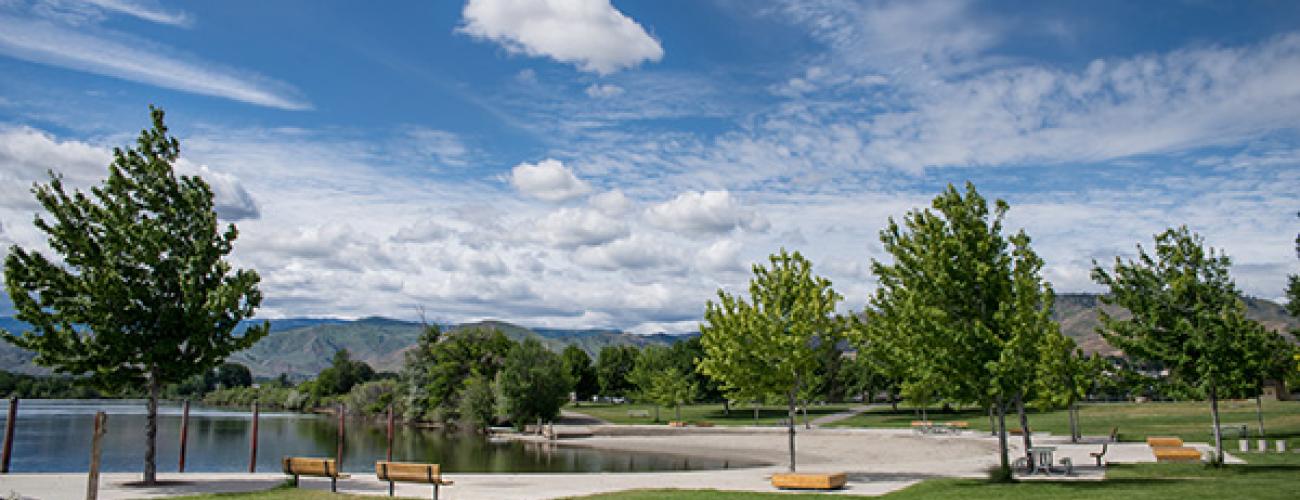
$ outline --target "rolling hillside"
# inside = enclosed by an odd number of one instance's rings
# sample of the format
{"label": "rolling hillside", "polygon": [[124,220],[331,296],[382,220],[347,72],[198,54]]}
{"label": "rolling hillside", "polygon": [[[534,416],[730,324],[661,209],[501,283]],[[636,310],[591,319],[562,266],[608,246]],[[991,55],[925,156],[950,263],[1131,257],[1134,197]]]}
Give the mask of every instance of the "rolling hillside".
{"label": "rolling hillside", "polygon": [[[271,321],[272,333],[252,348],[233,356],[231,360],[248,365],[257,376],[275,376],[283,372],[295,377],[313,376],[326,366],[335,352],[346,347],[356,359],[364,360],[379,371],[396,371],[400,369],[406,351],[415,345],[420,333],[421,324],[384,318],[367,318],[353,321],[315,318],[293,318]],[[634,335],[612,330],[572,330],[541,328],[531,329],[500,321],[486,321],[446,327],[447,335],[464,328],[481,327],[497,328],[514,340],[536,338],[550,349],[558,351],[571,344],[577,345],[594,357],[601,348],[610,345],[630,345],[669,344],[685,337],[678,335]],[[1066,334],[1074,338],[1086,352],[1116,353],[1095,330],[1098,326],[1097,309],[1102,306],[1097,296],[1092,294],[1062,294],[1057,297],[1055,317]],[[1300,328],[1300,321],[1288,316],[1282,306],[1269,301],[1247,298],[1248,315],[1275,330],[1286,331]],[[0,366],[9,371],[44,375],[49,371],[31,364],[32,354],[0,341]],[[20,332],[26,326],[9,317],[0,317],[0,328]],[[1122,314],[1121,310],[1108,307],[1109,312]]]}

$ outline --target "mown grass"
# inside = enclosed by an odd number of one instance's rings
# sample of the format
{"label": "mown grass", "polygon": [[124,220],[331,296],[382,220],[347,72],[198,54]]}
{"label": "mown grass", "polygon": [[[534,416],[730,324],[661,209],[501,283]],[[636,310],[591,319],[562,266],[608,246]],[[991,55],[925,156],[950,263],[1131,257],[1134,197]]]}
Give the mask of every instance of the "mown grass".
{"label": "mown grass", "polygon": [[[1080,429],[1084,435],[1107,436],[1113,427],[1118,427],[1121,441],[1143,441],[1149,436],[1176,436],[1190,442],[1207,442],[1211,440],[1211,419],[1207,402],[1151,402],[1147,403],[1108,403],[1086,404],[1080,406]],[[1263,405],[1264,410],[1266,439],[1287,439],[1293,450],[1300,441],[1300,401],[1265,401]],[[831,425],[846,427],[884,427],[907,428],[916,417],[911,408],[900,408],[897,412],[886,408],[873,410]],[[1225,424],[1247,424],[1251,440],[1257,439],[1257,425],[1254,400],[1220,402],[1221,421]],[[1036,432],[1048,432],[1058,435],[1069,435],[1069,415],[1064,411],[1029,412],[1030,428]],[[962,410],[946,413],[930,409],[929,419],[940,422],[959,420],[967,421],[974,430],[989,432],[990,428],[987,414],[979,410]],[[1008,415],[1008,427],[1019,427],[1013,415]],[[1235,433],[1225,433],[1225,442],[1235,442]],[[1235,444],[1224,448],[1230,451],[1236,448]]]}
{"label": "mown grass", "polygon": [[[1145,500],[1203,498],[1296,499],[1296,482],[1300,477],[1300,454],[1288,453],[1271,455],[1265,464],[1226,466],[1219,469],[1203,465],[1183,464],[1143,464],[1111,466],[1105,481],[1030,481],[1001,484],[965,479],[942,479],[928,480],[879,498],[891,500],[935,499],[944,500],[1019,499],[1065,499],[1121,498]],[[581,497],[590,500],[692,500],[791,499],[826,498],[817,494],[798,494],[739,492],[724,492],[712,490],[636,490]],[[834,498],[852,498],[847,495]]]}
{"label": "mown grass", "polygon": [[[727,414],[721,404],[698,404],[681,407],[682,420],[693,423],[706,422],[722,426],[777,425],[787,417],[785,407],[766,406],[760,408],[758,418],[754,418],[753,406],[732,407]],[[659,407],[659,420],[655,422],[655,407],[651,405],[631,404],[606,404],[584,403],[579,406],[568,406],[567,410],[585,414],[617,424],[664,424],[676,418],[671,407]],[[822,416],[842,412],[852,407],[846,403],[833,405],[811,406],[808,410],[808,420]],[[631,416],[630,413],[644,411],[649,416],[643,417]],[[801,412],[797,417],[796,422],[802,424],[803,416]]]}

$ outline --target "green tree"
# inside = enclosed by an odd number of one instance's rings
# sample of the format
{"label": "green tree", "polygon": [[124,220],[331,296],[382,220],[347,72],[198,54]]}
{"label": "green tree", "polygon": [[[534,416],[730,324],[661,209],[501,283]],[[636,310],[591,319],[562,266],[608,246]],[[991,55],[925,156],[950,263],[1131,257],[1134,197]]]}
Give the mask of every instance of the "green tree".
{"label": "green tree", "polygon": [[1156,234],[1153,255],[1139,244],[1137,259],[1126,261],[1116,257],[1112,271],[1093,264],[1092,278],[1109,289],[1109,295],[1102,296],[1103,303],[1122,306],[1133,315],[1128,319],[1118,319],[1101,310],[1102,332],[1107,341],[1130,356],[1163,363],[1177,381],[1200,390],[1209,398],[1216,450],[1213,462],[1222,465],[1223,455],[1218,406],[1219,399],[1249,392],[1260,378],[1257,364],[1248,362],[1254,354],[1259,324],[1245,317],[1245,307],[1229,272],[1231,262],[1227,255],[1205,247],[1203,239],[1183,226]]}
{"label": "green tree", "polygon": [[457,424],[462,430],[483,432],[494,422],[497,400],[492,381],[481,374],[475,373],[465,380],[459,401],[459,407]]}
{"label": "green tree", "polygon": [[1074,340],[1059,333],[1048,336],[1041,347],[1040,362],[1036,379],[1036,403],[1041,409],[1062,408],[1067,409],[1072,442],[1077,442],[1081,436],[1079,430],[1079,416],[1076,403],[1081,398],[1086,397],[1103,373],[1105,362],[1098,356],[1087,357],[1077,346]]}
{"label": "green tree", "polygon": [[515,344],[499,330],[494,328],[465,328],[442,334],[434,325],[427,328],[416,348],[408,353],[402,376],[411,391],[409,399],[411,418],[428,418],[441,422],[453,422],[460,407],[459,399],[466,380],[476,373],[491,381],[504,364],[508,353]]}
{"label": "green tree", "polygon": [[313,386],[313,394],[319,398],[347,394],[354,386],[375,379],[375,371],[365,362],[352,360],[348,349],[339,349],[334,355],[331,366],[321,371],[318,375]]}
{"label": "green tree", "polygon": [[698,390],[693,378],[685,371],[677,354],[673,349],[663,346],[654,345],[643,348],[634,368],[627,378],[636,388],[636,396],[639,401],[646,401],[655,404],[655,422],[659,421],[659,406],[674,407],[676,420],[680,420],[680,406],[694,401]]}
{"label": "green tree", "polygon": [[238,363],[228,362],[218,367],[215,374],[216,383],[224,388],[245,387],[250,387],[253,383],[252,371],[246,366]]}
{"label": "green tree", "polygon": [[1005,423],[1006,410],[1024,400],[1037,363],[1037,351],[1054,326],[1049,317],[1054,297],[1040,275],[1042,262],[1030,248],[1030,238],[1021,231],[1009,238],[1003,235],[1002,222],[1010,206],[998,199],[992,210],[970,182],[963,193],[951,185],[933,201],[929,209],[911,211],[899,225],[892,217],[880,236],[885,250],[894,259],[890,265],[874,260],[871,267],[879,285],[859,326],[857,343],[868,347],[876,359],[887,359],[907,385],[924,384],[934,397],[957,402],[980,404],[995,413],[1000,455],[999,479],[1011,479]]}
{"label": "green tree", "polygon": [[[1288,275],[1288,285],[1286,290],[1286,294],[1288,298],[1287,309],[1292,316],[1300,317],[1300,275]],[[1295,239],[1295,250],[1298,259],[1300,259],[1300,233],[1298,233]],[[1296,215],[1300,218],[1300,212]]]}
{"label": "green tree", "polygon": [[595,367],[587,353],[576,345],[570,344],[563,351],[561,355],[566,371],[574,384],[575,399],[579,402],[590,399],[599,389]]}
{"label": "green tree", "polygon": [[145,387],[148,394],[144,483],[152,486],[156,481],[157,402],[162,387],[218,367],[228,355],[253,345],[269,331],[266,323],[235,335],[237,323],[252,316],[262,300],[256,271],[232,269],[225,259],[238,235],[234,225],[220,226],[210,186],[198,176],[177,176],[173,167],[180,154],[180,142],[168,135],[162,110],[151,108],[153,129],[142,131],[134,148],[115,149],[106,181],[86,193],[66,190],[61,177],[51,173],[50,183],[33,187],[34,195],[51,219],[35,218],[35,226],[48,236],[48,244],[61,258],[53,261],[40,253],[13,245],[5,262],[5,286],[20,319],[33,327],[23,334],[3,333],[4,340],[36,353],[35,362],[61,373],[86,374],[90,382],[104,388]]}
{"label": "green tree", "polygon": [[781,395],[787,403],[787,430],[790,456],[789,469],[795,471],[795,405],[805,384],[816,384],[818,377],[819,358],[822,349],[835,343],[838,330],[833,308],[842,297],[832,290],[830,280],[812,274],[812,264],[798,252],[790,253],[783,249],[770,257],[770,267],[755,265],[749,287],[750,302],[719,289],[717,302],[709,301],[705,313],[705,323],[701,324],[701,340],[705,353],[697,369],[721,383],[723,390],[738,397]]}
{"label": "green tree", "polygon": [[607,397],[618,397],[627,395],[628,391],[634,388],[628,380],[628,374],[632,371],[639,356],[639,350],[632,346],[623,345],[621,346],[607,346],[602,348],[598,355],[596,371],[601,394]]}
{"label": "green tree", "polygon": [[559,356],[551,352],[534,339],[528,339],[510,349],[500,373],[500,390],[505,403],[504,414],[518,430],[534,420],[552,421],[557,417],[572,387],[572,383]]}

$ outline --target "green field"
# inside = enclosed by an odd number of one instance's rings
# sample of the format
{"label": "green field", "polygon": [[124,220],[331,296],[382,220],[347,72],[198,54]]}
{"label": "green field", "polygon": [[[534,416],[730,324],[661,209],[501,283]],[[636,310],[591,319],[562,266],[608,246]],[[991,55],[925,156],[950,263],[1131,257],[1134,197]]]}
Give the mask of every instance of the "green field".
{"label": "green field", "polygon": [[[1121,441],[1141,441],[1150,436],[1178,436],[1186,441],[1207,442],[1211,439],[1211,419],[1207,402],[1153,402],[1149,403],[1108,403],[1086,404],[1080,406],[1080,429],[1085,436],[1107,436],[1113,427],[1118,427]],[[1300,441],[1300,402],[1265,401],[1264,408],[1266,439],[1288,439],[1293,449]],[[897,412],[886,408],[874,410],[831,425],[843,427],[888,427],[907,428],[916,417],[911,409],[901,407]],[[1220,402],[1221,421],[1225,424],[1248,424],[1251,439],[1256,437],[1257,427],[1254,400]],[[1068,435],[1068,414],[1064,411],[1031,412],[1029,418],[1030,428],[1036,432],[1048,432],[1058,435]],[[987,413],[977,410],[966,410],[947,413],[931,410],[928,415],[931,420],[940,422],[958,420],[968,421],[972,429],[986,432],[990,429]],[[1008,415],[1008,427],[1020,427],[1013,415]],[[1234,434],[1225,434],[1227,440],[1236,439]],[[1231,452],[1235,445],[1224,447]]]}
{"label": "green field", "polygon": [[[1286,499],[1296,498],[1297,482],[1300,478],[1300,454],[1271,455],[1263,464],[1237,465],[1216,469],[1202,465],[1166,464],[1112,465],[1108,470],[1108,478],[1103,481],[1030,481],[1006,484],[994,484],[979,480],[955,479],[928,480],[903,490],[880,497],[886,500],[939,499],[965,500],[996,499],[1075,499],[1116,498],[1150,500],[1158,499],[1215,498]],[[786,499],[830,498],[815,494],[792,495],[777,493],[727,492],[708,490],[639,490],[582,497],[589,500],[734,500],[760,498],[776,500]],[[832,498],[869,498],[838,495]]]}
{"label": "green field", "polygon": [[[728,415],[724,413],[722,404],[699,404],[681,407],[681,415],[683,420],[691,423],[706,422],[721,426],[776,425],[786,418],[786,407],[767,406],[760,408],[758,419],[755,420],[752,406],[732,407]],[[584,403],[580,406],[568,406],[566,410],[585,414],[617,424],[665,424],[674,418],[674,410],[668,407],[659,407],[659,422],[654,420],[655,411],[654,406],[637,404],[602,404]],[[808,409],[809,420],[822,416],[841,412],[851,407],[846,403],[835,405],[813,406]],[[645,417],[630,416],[631,412],[645,411],[649,416]],[[803,417],[801,412],[796,421],[802,423]]]}

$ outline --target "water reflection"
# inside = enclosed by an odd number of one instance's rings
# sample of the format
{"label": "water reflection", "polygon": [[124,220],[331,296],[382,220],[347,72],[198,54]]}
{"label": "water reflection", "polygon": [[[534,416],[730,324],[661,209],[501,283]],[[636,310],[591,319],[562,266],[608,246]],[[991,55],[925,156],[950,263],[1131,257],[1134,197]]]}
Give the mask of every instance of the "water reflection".
{"label": "water reflection", "polygon": [[[89,443],[95,411],[106,411],[109,415],[101,464],[105,472],[131,472],[141,470],[144,451],[145,401],[130,400],[24,400],[20,402],[11,470],[15,472],[79,472],[88,469]],[[655,454],[614,452],[549,444],[506,441],[495,442],[476,436],[400,427],[395,430],[393,460],[442,464],[443,470],[461,472],[618,472],[715,469],[738,466],[723,461]],[[251,430],[251,413],[191,405],[186,471],[247,471]],[[281,456],[335,456],[338,422],[332,417],[276,412],[261,412],[259,427],[258,472],[278,472]],[[384,458],[386,450],[385,427],[380,421],[348,421],[343,469],[352,472],[373,472],[373,462]],[[173,402],[159,405],[158,462],[160,472],[175,472],[178,458],[181,406]],[[4,423],[8,401],[0,402],[0,430]]]}

